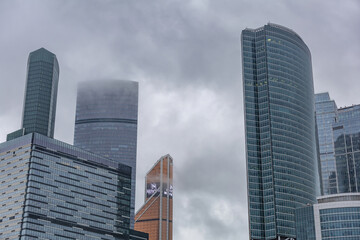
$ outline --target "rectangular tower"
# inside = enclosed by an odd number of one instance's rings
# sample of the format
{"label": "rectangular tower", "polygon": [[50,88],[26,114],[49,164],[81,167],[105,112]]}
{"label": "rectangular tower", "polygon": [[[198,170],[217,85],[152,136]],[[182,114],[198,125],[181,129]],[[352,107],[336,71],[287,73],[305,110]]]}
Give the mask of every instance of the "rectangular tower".
{"label": "rectangular tower", "polygon": [[320,93],[315,95],[316,99],[316,118],[318,130],[318,135],[323,191],[325,195],[340,193],[360,192],[360,105],[355,105],[338,109],[334,101],[330,99],[329,93]]}
{"label": "rectangular tower", "polygon": [[317,174],[317,156],[315,134],[314,96],[311,57],[310,51],[299,35],[285,27],[270,23],[258,29],[246,29],[242,31],[243,88],[244,93],[247,164],[248,201],[249,215],[250,239],[263,240],[275,240],[296,238],[295,225],[295,208],[316,202]]}
{"label": "rectangular tower", "polygon": [[336,166],[334,152],[333,128],[332,126],[335,122],[336,117],[337,113],[337,107],[335,101],[330,99],[329,93],[320,93],[315,95],[315,108],[316,114],[317,134],[317,138],[319,147],[320,167],[322,185],[322,194],[326,195],[330,194],[334,194],[338,192],[336,172]]}
{"label": "rectangular tower", "polygon": [[116,80],[110,81],[94,81],[84,82],[78,85],[74,142],[75,146],[111,159],[119,163],[127,164],[132,167],[131,194],[131,208],[130,223],[132,229],[134,222],[135,196],[136,178],[136,161],[137,139],[138,96],[138,83],[133,81]]}
{"label": "rectangular tower", "polygon": [[145,203],[137,212],[135,218],[135,229],[144,232],[149,233],[149,240],[172,240],[173,224],[172,219],[173,221],[173,160],[170,155],[166,155],[161,157],[147,174],[145,181]]}
{"label": "rectangular tower", "polygon": [[335,155],[338,187],[338,193],[360,192],[360,105],[354,105],[352,106],[338,109],[336,122],[332,126],[333,131]]}
{"label": "rectangular tower", "polygon": [[23,112],[22,127],[21,129],[12,133],[7,136],[7,141],[29,133],[38,133],[53,138],[54,134],[56,109],[59,74],[59,65],[55,55],[44,48],[41,48],[29,54],[27,66],[27,72],[24,103]]}

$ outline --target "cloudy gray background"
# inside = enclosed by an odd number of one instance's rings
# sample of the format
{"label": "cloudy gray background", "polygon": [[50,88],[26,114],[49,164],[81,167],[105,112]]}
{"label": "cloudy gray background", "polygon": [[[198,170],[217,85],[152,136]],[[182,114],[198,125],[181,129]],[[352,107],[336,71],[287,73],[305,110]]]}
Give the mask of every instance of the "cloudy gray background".
{"label": "cloudy gray background", "polygon": [[118,78],[138,81],[140,85],[136,209],[143,204],[144,175],[160,156],[170,153],[174,159],[175,183],[174,240],[197,239],[222,240],[246,239],[248,235],[247,214],[242,90],[241,79],[240,34],[242,29],[259,27],[269,22],[277,23],[291,28],[301,36],[312,52],[314,83],[316,92],[329,91],[340,107],[360,103],[360,78],[360,0],[291,1],[287,0],[169,0],[165,1],[151,0],[82,0],[34,1],[0,0],[0,142],[4,141],[7,133],[20,128],[28,52],[44,47],[56,54],[60,65],[60,76],[56,123],[55,138],[69,143],[73,142],[76,90],[77,82],[97,79]]}

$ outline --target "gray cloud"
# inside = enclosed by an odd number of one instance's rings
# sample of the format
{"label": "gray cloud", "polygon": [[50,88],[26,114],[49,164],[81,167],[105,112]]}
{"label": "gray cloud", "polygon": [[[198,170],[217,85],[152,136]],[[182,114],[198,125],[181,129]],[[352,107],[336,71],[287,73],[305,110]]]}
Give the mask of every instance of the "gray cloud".
{"label": "gray cloud", "polygon": [[0,2],[0,45],[1,49],[0,62],[0,140],[4,141],[7,133],[19,128],[23,98],[27,53],[43,46],[56,54],[60,64],[60,77],[55,137],[66,142],[72,143],[75,114],[76,86],[79,81],[115,78],[139,81],[140,87],[137,186],[136,207],[140,207],[143,201],[144,175],[160,156],[169,153],[174,157],[175,184],[174,227],[175,239],[247,239],[247,216],[243,111],[241,79],[240,34],[242,29],[259,27],[270,21],[291,28],[303,38],[312,52],[315,91],[328,91],[340,106],[359,103],[359,76],[360,4],[358,0],[341,1],[310,1],[222,0],[126,1],[98,0],[26,1],[6,0]]}

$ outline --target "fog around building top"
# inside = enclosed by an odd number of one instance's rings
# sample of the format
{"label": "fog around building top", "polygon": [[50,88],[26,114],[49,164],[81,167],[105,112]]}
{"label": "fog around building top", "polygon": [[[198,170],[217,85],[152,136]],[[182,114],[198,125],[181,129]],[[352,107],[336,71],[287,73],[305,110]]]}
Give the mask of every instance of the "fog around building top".
{"label": "fog around building top", "polygon": [[56,120],[55,138],[72,144],[74,127],[77,84],[83,81],[102,79],[127,79],[139,82],[138,147],[136,208],[140,207],[144,199],[144,178],[146,173],[160,157],[168,153],[174,158],[174,238],[178,240],[197,239],[218,240],[246,239],[248,235],[244,136],[240,34],[246,27],[257,28],[270,22],[286,26],[299,34],[311,51],[316,92],[329,92],[339,107],[360,103],[359,93],[360,45],[360,2],[356,0],[341,1],[331,0],[314,1],[222,0],[187,0],[161,1],[69,0],[55,1],[35,0],[31,1],[3,0],[0,4],[0,80],[0,140],[5,142],[6,134],[20,128],[23,103],[27,59],[30,52],[43,47],[56,54],[60,68],[60,73]]}

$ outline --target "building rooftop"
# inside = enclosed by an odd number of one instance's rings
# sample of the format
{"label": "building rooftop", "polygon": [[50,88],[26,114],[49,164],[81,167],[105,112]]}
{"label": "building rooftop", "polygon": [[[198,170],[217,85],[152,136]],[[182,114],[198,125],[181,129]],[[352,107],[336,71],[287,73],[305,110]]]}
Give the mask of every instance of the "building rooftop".
{"label": "building rooftop", "polygon": [[319,204],[324,203],[336,202],[347,201],[360,201],[360,193],[342,193],[340,194],[335,194],[324,196],[318,197],[317,200]]}

